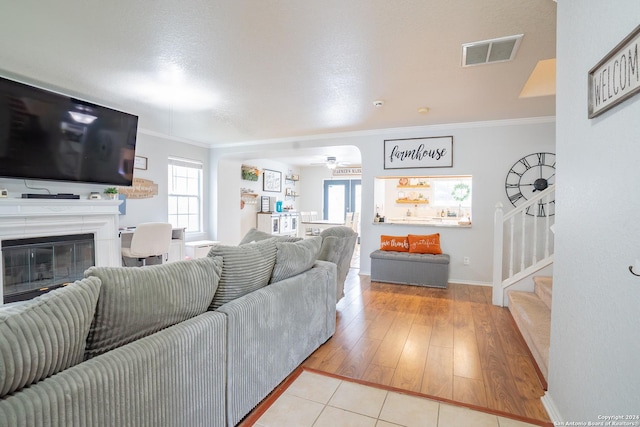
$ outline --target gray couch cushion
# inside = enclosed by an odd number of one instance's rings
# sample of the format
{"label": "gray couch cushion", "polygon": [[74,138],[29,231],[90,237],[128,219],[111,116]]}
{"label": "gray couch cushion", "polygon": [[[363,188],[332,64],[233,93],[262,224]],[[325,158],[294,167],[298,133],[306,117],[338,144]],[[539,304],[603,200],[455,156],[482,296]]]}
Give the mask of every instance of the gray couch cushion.
{"label": "gray couch cushion", "polygon": [[242,239],[239,244],[240,245],[263,240],[274,237],[270,234],[262,231],[260,231],[255,228],[251,228]]}
{"label": "gray couch cushion", "polygon": [[196,259],[143,267],[92,267],[85,272],[85,277],[99,277],[102,283],[96,314],[89,333],[85,357],[91,358],[185,320],[205,312],[212,300],[217,288],[222,268],[222,257]]}
{"label": "gray couch cushion", "polygon": [[239,244],[240,245],[256,242],[268,239],[273,239],[277,241],[286,242],[295,242],[303,239],[299,237],[289,236],[274,236],[271,234],[251,228],[247,233],[242,239]]}
{"label": "gray couch cushion", "polygon": [[210,251],[208,256],[221,256],[223,260],[223,267],[219,286],[209,309],[215,309],[230,301],[268,285],[276,259],[276,242],[272,239],[266,239],[258,242],[237,246],[215,245]]}
{"label": "gray couch cushion", "polygon": [[276,242],[277,251],[276,260],[270,282],[273,283],[299,274],[311,268],[316,260],[318,256],[322,242],[322,238],[318,236],[299,241],[294,243],[282,242]]}
{"label": "gray couch cushion", "polygon": [[317,259],[332,262],[336,264],[338,277],[337,282],[337,301],[344,295],[344,283],[348,274],[352,257],[356,243],[358,234],[349,227],[341,226],[337,226],[322,230],[321,235],[323,241],[320,253]]}
{"label": "gray couch cushion", "polygon": [[27,302],[0,309],[0,397],[30,385],[79,363],[83,360],[86,340],[96,307],[101,283],[98,278],[88,278],[52,291]]}

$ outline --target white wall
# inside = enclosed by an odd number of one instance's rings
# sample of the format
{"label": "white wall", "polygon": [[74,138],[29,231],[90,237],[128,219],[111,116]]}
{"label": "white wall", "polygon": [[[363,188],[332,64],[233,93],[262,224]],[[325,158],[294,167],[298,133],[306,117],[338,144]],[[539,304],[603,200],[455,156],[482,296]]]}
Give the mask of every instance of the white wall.
{"label": "white wall", "polygon": [[134,226],[139,223],[153,221],[166,222],[168,218],[168,157],[176,157],[203,162],[203,177],[204,229],[203,233],[188,235],[187,240],[198,240],[208,238],[208,223],[206,219],[208,215],[210,179],[209,174],[208,156],[209,148],[179,142],[171,139],[139,133],[137,138],[136,155],[148,157],[148,170],[135,170],[135,177],[152,180],[158,185],[158,195],[147,199],[127,199],[126,214],[120,216],[120,226]]}
{"label": "white wall", "polygon": [[[361,259],[361,273],[370,274],[370,259],[367,255],[379,247],[380,234],[422,234],[440,232],[443,250],[451,255],[450,279],[457,282],[490,284],[492,265],[493,216],[495,204],[501,201],[508,209],[509,203],[504,190],[505,177],[510,167],[524,155],[540,151],[555,152],[555,121],[551,118],[513,121],[480,123],[400,129],[395,129],[339,135],[269,144],[244,145],[240,147],[213,148],[211,154],[211,164],[213,172],[219,160],[232,155],[247,158],[256,158],[258,153],[313,147],[352,145],[360,149],[362,157],[362,170]],[[414,175],[436,174],[473,175],[473,225],[471,229],[440,228],[409,225],[374,224],[374,177],[399,174]],[[454,167],[442,169],[419,169],[383,170],[383,139],[435,136],[454,135],[453,158]],[[241,237],[239,227],[235,227],[239,212],[212,212],[211,229],[226,237],[232,242],[237,242]],[[321,192],[310,194],[304,185],[309,167],[301,171],[301,191],[300,210],[321,210]],[[219,188],[233,187],[233,193],[242,185],[239,179],[226,180]],[[470,257],[470,266],[464,266],[462,261],[465,256]],[[239,172],[226,171],[239,177]],[[240,162],[233,166],[239,171]],[[312,203],[307,197],[314,197]],[[226,170],[223,162],[221,168]]]}
{"label": "white wall", "polygon": [[636,0],[618,0],[614,4],[593,0],[584,0],[579,2],[558,1],[557,139],[558,181],[552,329],[548,396],[563,421],[598,421],[598,415],[640,414],[640,332],[639,304],[640,300],[640,278],[631,275],[627,269],[640,255],[640,222],[636,219],[640,208],[640,193],[637,187],[640,182],[640,95],[591,120],[587,119],[587,76],[589,70],[638,25],[640,3]]}
{"label": "white wall", "polygon": [[[119,226],[134,226],[139,223],[153,221],[166,222],[168,217],[167,179],[168,157],[171,156],[204,161],[204,219],[208,217],[210,181],[209,177],[208,156],[209,149],[139,132],[137,137],[136,154],[148,158],[148,170],[134,169],[134,177],[152,180],[158,185],[158,195],[147,199],[127,199],[126,204],[126,214],[119,217]],[[93,191],[102,192],[109,185],[27,180],[28,186],[48,188],[51,193],[73,193],[85,198]],[[21,197],[21,193],[44,193],[44,191],[28,189],[22,180],[0,178],[0,187],[9,189],[9,197]],[[208,234],[206,229],[209,224],[205,219],[205,232],[201,234],[188,236],[189,241],[207,238]]]}
{"label": "white wall", "polygon": [[[11,179],[0,177],[0,188],[8,189],[8,197],[13,198],[20,198],[23,193],[29,193],[46,194],[45,188],[53,194],[62,193],[68,193],[77,194],[86,199],[91,192],[98,192],[102,193],[109,185],[97,184],[87,184],[71,182],[44,181],[42,180],[27,180],[19,179]],[[27,186],[34,188],[28,188]]]}
{"label": "white wall", "polygon": [[[212,186],[216,188],[212,193],[209,221],[211,228],[210,238],[217,240],[225,244],[233,245],[237,244],[249,229],[256,226],[256,214],[260,211],[259,200],[260,196],[268,196],[275,197],[286,205],[291,205],[296,209],[298,202],[285,197],[285,187],[297,188],[299,182],[295,186],[285,181],[285,176],[290,173],[299,174],[299,170],[290,165],[266,159],[255,158],[256,152],[250,153],[245,156],[236,153],[232,156],[226,155],[223,150],[211,150],[210,157],[210,163],[212,167]],[[243,164],[255,166],[261,170],[266,169],[282,172],[282,192],[263,192],[263,175],[260,175],[257,182],[241,180],[241,168]],[[258,205],[247,205],[242,209],[240,203],[240,191],[243,187],[253,190],[258,195]]]}
{"label": "white wall", "polygon": [[[401,235],[411,233],[415,234],[440,233],[442,250],[451,255],[450,282],[489,284],[491,280],[494,208],[497,202],[510,206],[504,190],[505,177],[510,167],[524,155],[540,151],[555,152],[555,123],[550,121],[527,124],[523,122],[483,123],[447,127],[441,126],[392,135],[385,138],[400,138],[453,135],[453,168],[384,170],[382,150],[383,138],[370,141],[366,150],[361,147],[363,162],[363,185],[367,184],[367,190],[363,192],[363,206],[362,223],[361,271],[368,274],[370,270],[370,260],[366,255],[379,247],[379,235],[384,234]],[[380,223],[374,225],[373,178],[377,176],[398,174],[415,175],[473,175],[473,228],[442,228]],[[463,265],[463,257],[471,258],[468,266]]]}
{"label": "white wall", "polygon": [[210,214],[209,219],[212,239],[217,240],[225,244],[237,244],[242,236],[242,226],[240,204],[240,188],[243,186],[241,178],[241,166],[243,162],[238,160],[230,160],[222,158],[217,158],[212,155],[210,159],[212,186],[215,190],[214,196],[211,200]]}

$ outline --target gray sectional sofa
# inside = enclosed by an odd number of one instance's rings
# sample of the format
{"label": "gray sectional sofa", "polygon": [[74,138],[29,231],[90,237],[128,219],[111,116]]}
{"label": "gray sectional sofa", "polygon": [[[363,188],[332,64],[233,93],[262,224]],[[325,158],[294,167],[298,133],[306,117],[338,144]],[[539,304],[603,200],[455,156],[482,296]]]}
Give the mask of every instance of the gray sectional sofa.
{"label": "gray sectional sofa", "polygon": [[[215,246],[206,258],[145,267],[93,267],[86,271],[84,279],[25,303],[0,309],[0,426],[233,426],[239,422],[307,357],[335,332],[338,268],[335,263],[318,259],[327,245],[340,246],[334,238],[316,237],[295,242],[274,239],[252,230],[239,246]],[[342,244],[349,258],[354,250]]]}

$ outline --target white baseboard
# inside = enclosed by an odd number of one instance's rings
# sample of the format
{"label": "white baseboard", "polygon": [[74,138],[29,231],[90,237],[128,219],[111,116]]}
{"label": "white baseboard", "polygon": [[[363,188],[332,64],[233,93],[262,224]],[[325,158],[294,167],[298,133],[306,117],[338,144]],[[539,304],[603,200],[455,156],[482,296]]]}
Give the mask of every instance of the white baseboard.
{"label": "white baseboard", "polygon": [[[493,286],[492,283],[488,282],[472,281],[467,280],[463,280],[449,279],[448,283],[461,284],[477,286],[489,286],[489,287]],[[367,272],[360,270],[358,274],[361,275],[366,276],[370,276],[370,272]]]}
{"label": "white baseboard", "polygon": [[548,391],[541,397],[541,401],[547,412],[551,421],[555,424],[557,423],[561,423],[563,419],[560,414]]}
{"label": "white baseboard", "polygon": [[477,286],[487,286],[491,287],[494,285],[490,282],[473,281],[467,280],[449,279],[449,283],[461,284]]}

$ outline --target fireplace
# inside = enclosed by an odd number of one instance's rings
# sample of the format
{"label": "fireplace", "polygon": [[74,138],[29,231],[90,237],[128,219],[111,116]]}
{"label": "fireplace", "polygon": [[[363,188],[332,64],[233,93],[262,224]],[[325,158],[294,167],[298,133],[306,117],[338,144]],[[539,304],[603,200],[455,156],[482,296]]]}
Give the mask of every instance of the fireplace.
{"label": "fireplace", "polygon": [[27,300],[82,278],[84,270],[95,265],[94,233],[86,234],[40,237],[32,238],[3,240],[1,244],[3,259],[3,291],[4,303],[14,302]]}
{"label": "fireplace", "polygon": [[[119,200],[10,199],[0,199],[0,243],[2,270],[0,277],[0,305],[8,302],[13,298],[12,294],[20,294],[27,285],[16,277],[29,275],[34,278],[33,283],[49,290],[60,283],[76,280],[71,270],[75,270],[75,277],[82,277],[83,270],[92,265],[101,266],[121,266],[120,243],[118,231]],[[34,244],[32,248],[15,249],[14,241],[19,241],[19,246]],[[74,247],[76,259],[74,260],[68,253],[70,245]],[[80,236],[87,236],[86,243],[75,242]],[[47,241],[54,241],[61,239],[54,247]],[[11,271],[4,271],[8,266]]]}

